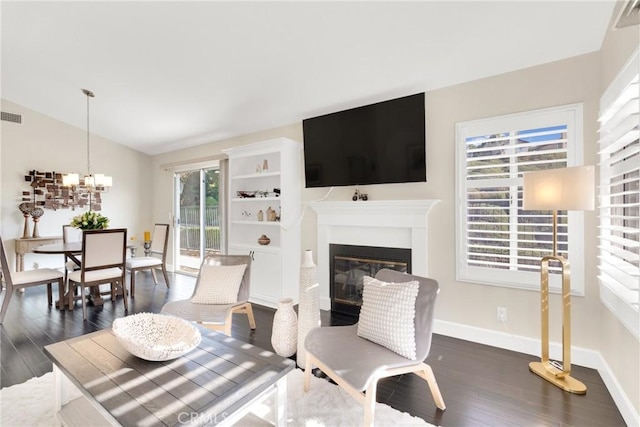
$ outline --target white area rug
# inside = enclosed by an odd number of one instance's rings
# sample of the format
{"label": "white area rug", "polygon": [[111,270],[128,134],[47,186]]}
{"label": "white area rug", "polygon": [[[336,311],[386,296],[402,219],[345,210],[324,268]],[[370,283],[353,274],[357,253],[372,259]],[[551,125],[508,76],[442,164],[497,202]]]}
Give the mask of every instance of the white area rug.
{"label": "white area rug", "polygon": [[[324,380],[312,377],[311,390],[306,394],[303,390],[303,372],[297,368],[288,377],[288,425],[292,427],[334,427],[343,426],[348,427],[362,425],[363,409],[352,397],[338,387]],[[54,426],[52,386],[53,374],[49,372],[41,377],[30,379],[24,383],[0,389],[0,426],[6,427],[23,426]],[[398,411],[384,404],[377,403],[375,414],[375,426],[431,426],[423,420]],[[77,394],[72,394],[70,400],[81,394],[76,390]]]}

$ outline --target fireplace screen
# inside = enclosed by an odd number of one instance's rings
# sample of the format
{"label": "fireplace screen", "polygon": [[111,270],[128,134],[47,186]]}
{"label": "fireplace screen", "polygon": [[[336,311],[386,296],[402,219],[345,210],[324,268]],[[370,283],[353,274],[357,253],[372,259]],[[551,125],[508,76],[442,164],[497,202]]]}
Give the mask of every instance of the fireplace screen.
{"label": "fireplace screen", "polygon": [[358,315],[362,302],[363,276],[369,276],[374,277],[379,270],[386,268],[410,273],[411,249],[368,247],[344,245],[331,245],[330,251],[332,274],[331,295],[332,311]]}

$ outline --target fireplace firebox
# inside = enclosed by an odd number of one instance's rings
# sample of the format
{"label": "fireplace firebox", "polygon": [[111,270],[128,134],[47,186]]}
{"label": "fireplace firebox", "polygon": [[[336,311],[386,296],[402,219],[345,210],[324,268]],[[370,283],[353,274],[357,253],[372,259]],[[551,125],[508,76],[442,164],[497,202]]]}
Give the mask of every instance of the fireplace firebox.
{"label": "fireplace firebox", "polygon": [[411,273],[411,249],[333,244],[329,244],[330,266],[330,294],[332,311],[349,315],[358,316],[362,302],[363,276],[373,277],[381,269],[386,268],[403,272]]}

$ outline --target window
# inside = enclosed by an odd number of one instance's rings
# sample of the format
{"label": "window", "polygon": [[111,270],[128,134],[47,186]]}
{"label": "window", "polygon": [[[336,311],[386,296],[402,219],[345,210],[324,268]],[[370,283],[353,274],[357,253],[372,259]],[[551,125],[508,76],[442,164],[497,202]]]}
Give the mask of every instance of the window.
{"label": "window", "polygon": [[174,264],[176,270],[185,273],[197,274],[204,257],[212,253],[224,252],[225,227],[223,218],[224,212],[224,179],[226,161],[207,162],[206,167],[174,172],[174,217],[176,218],[174,238]]}
{"label": "window", "polygon": [[[552,253],[552,211],[522,211],[522,193],[523,173],[530,171],[575,166],[582,164],[582,104],[571,105],[460,123],[456,125],[457,203],[457,280],[501,286],[540,290],[540,258]],[[568,258],[572,265],[572,294],[584,295],[583,246],[579,239],[583,228],[582,213],[558,211],[558,254]],[[550,290],[556,292],[560,290],[559,265],[551,269]]]}
{"label": "window", "polygon": [[639,112],[640,108],[639,79],[640,60],[638,50],[601,97],[600,107],[600,129],[599,152],[600,159],[599,212],[599,276],[601,300],[636,337],[640,337],[639,329],[640,321],[638,314],[640,270],[640,173]]}

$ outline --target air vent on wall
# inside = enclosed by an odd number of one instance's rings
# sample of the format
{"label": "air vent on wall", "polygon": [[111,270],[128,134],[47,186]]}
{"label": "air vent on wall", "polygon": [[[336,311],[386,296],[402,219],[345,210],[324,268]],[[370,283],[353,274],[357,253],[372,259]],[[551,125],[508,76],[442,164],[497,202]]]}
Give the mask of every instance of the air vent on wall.
{"label": "air vent on wall", "polygon": [[2,111],[4,112],[0,112],[0,120],[5,121],[7,121],[21,124],[22,115],[11,113]]}
{"label": "air vent on wall", "polygon": [[619,14],[614,24],[614,28],[622,28],[640,24],[640,0],[627,0],[623,5],[620,10]]}

